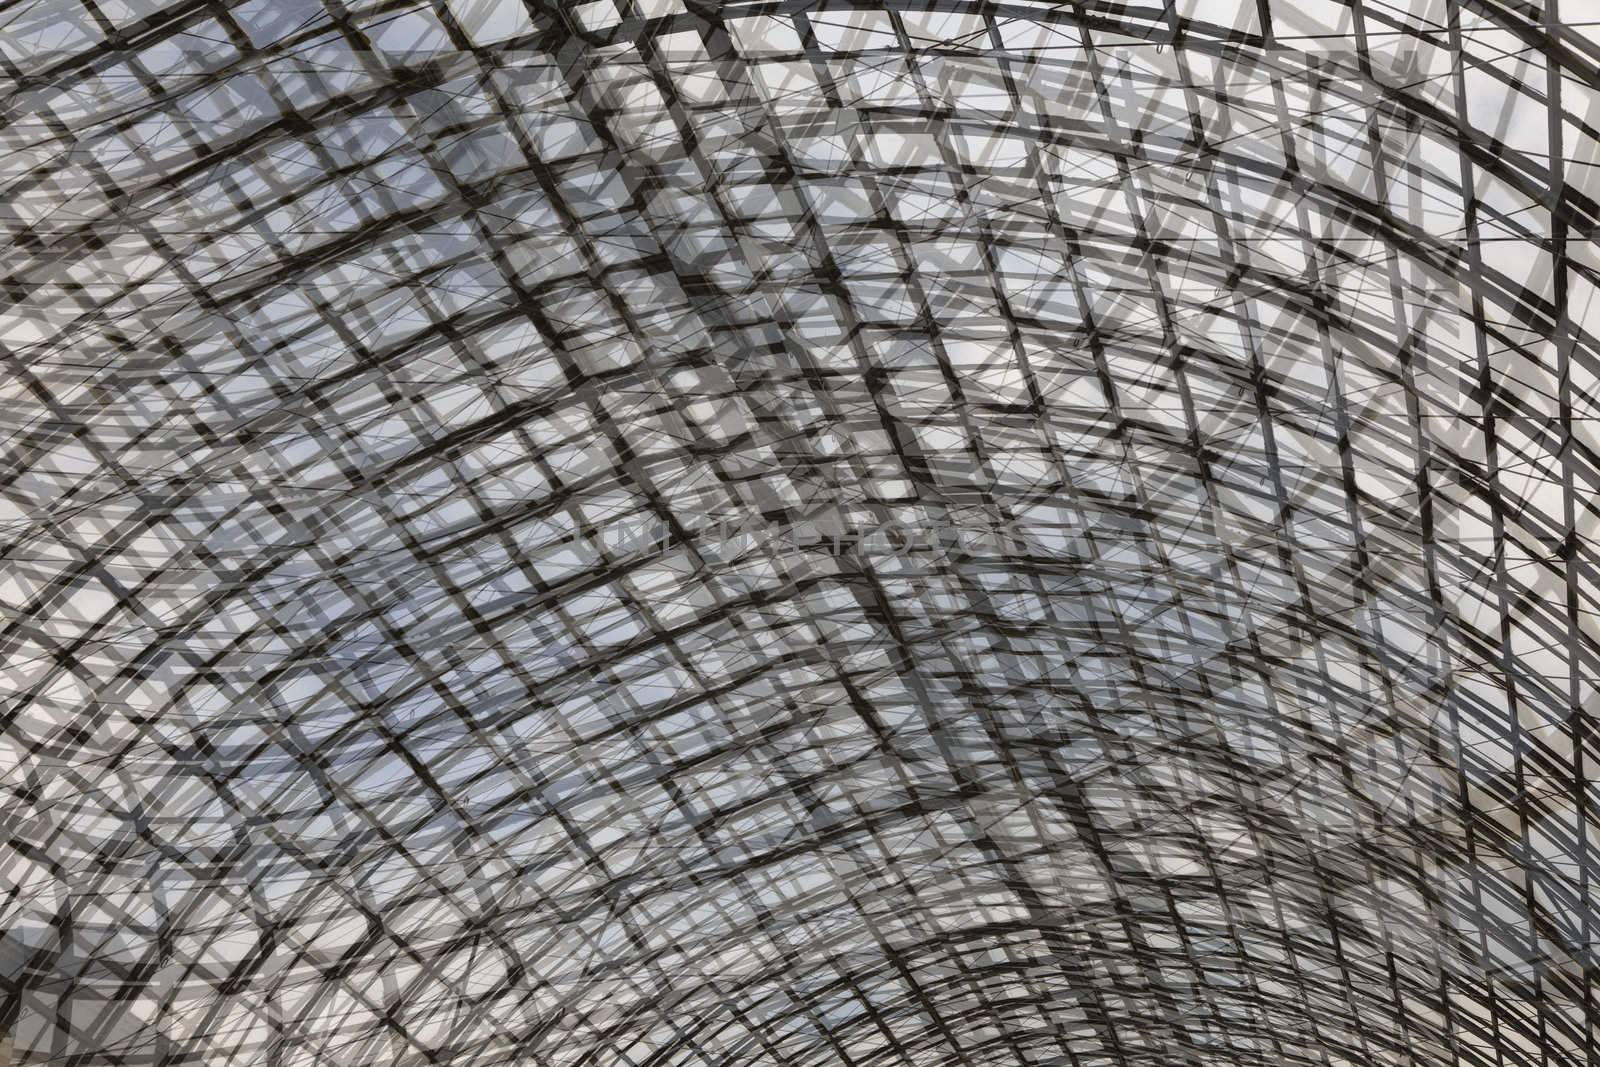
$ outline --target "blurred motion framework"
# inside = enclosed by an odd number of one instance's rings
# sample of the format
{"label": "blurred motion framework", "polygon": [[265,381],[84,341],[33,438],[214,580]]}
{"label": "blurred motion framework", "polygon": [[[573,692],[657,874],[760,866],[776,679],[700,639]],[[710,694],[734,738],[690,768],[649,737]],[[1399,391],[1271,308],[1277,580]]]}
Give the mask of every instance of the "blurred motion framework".
{"label": "blurred motion framework", "polygon": [[1600,18],[1575,1],[734,2],[28,0],[0,13],[0,441],[0,708],[0,1018],[17,1064],[732,1066],[1576,1065],[1600,1062],[1596,893],[1600,312],[1595,306]]}

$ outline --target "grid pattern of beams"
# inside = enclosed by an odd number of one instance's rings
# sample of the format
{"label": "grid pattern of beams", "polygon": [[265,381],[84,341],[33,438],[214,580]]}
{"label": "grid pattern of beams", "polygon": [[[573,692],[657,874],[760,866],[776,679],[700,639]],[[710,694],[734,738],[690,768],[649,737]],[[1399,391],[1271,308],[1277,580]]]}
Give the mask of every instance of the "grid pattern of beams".
{"label": "grid pattern of beams", "polygon": [[1167,0],[1163,2],[552,0],[27,0],[0,13],[0,657],[0,1018],[18,1063],[752,1067],[1598,1064],[1600,560],[1600,24],[1575,0]]}

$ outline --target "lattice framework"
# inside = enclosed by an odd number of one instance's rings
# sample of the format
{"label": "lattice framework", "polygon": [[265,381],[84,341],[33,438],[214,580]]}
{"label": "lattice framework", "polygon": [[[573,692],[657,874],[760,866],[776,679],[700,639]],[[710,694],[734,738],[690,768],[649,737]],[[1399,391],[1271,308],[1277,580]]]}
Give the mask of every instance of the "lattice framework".
{"label": "lattice framework", "polygon": [[0,386],[5,845],[0,865],[0,1015],[19,1063],[714,1065],[1557,1064],[1600,1062],[1594,985],[1597,426],[1597,30],[1581,4],[1188,0],[1179,3],[445,2],[30,0],[1,13]]}

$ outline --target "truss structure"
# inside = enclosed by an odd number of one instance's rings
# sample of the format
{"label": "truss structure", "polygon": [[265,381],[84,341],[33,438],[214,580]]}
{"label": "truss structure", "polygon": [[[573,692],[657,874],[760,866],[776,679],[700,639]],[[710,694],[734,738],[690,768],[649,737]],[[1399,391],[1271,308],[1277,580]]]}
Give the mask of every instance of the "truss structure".
{"label": "truss structure", "polygon": [[1231,1065],[1567,1067],[1599,1063],[1600,307],[1600,10],[1577,0],[770,0],[24,0],[0,8],[0,697],[0,1059],[20,1064],[539,1067],[1153,1067]]}

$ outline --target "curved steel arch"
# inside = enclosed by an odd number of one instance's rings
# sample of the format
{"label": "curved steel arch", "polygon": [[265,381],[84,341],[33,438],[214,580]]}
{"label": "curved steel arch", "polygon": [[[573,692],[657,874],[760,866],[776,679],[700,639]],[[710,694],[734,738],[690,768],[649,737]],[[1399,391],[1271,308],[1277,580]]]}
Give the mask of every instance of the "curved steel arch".
{"label": "curved steel arch", "polygon": [[30,0],[2,17],[0,392],[5,841],[0,867],[0,1020],[17,1063],[714,1065],[1573,1064],[1597,1062],[1593,799],[1598,461],[1596,27],[1575,4],[1257,0],[1109,3],[324,0]]}

